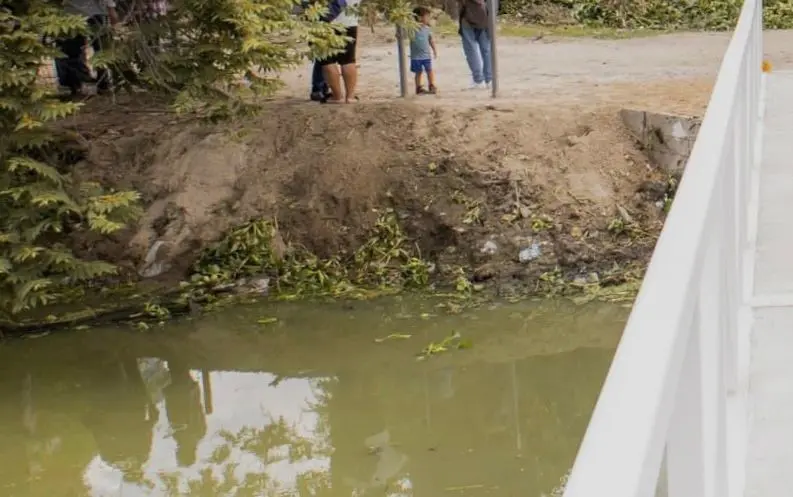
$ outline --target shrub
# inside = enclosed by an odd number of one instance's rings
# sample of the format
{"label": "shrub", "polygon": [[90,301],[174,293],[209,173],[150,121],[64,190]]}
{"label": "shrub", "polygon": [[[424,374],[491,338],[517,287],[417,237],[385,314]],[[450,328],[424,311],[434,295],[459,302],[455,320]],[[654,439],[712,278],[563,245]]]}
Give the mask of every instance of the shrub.
{"label": "shrub", "polygon": [[54,151],[56,136],[48,126],[55,120],[69,115],[77,110],[78,104],[59,102],[51,92],[37,83],[37,74],[42,61],[57,54],[44,42],[45,38],[73,34],[85,28],[84,19],[65,15],[47,2],[32,0],[18,3],[13,11],[7,8],[0,9],[0,134],[0,315],[8,319],[21,311],[53,301],[67,285],[114,273],[116,267],[104,262],[82,260],[67,248],[65,235],[74,231],[89,230],[105,234],[116,232],[137,213],[136,204],[139,196],[133,192],[105,193],[97,184],[76,185],[67,171],[57,169]]}

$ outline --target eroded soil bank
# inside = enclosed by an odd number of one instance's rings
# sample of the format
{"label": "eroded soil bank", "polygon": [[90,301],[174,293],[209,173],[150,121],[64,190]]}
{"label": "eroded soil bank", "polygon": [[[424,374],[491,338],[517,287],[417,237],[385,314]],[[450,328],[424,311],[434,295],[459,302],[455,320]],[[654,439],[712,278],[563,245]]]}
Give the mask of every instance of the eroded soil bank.
{"label": "eroded soil bank", "polygon": [[[502,293],[546,291],[563,281],[607,285],[638,277],[653,248],[672,189],[667,173],[654,169],[623,127],[615,109],[585,110],[499,104],[459,109],[413,103],[367,103],[338,107],[283,102],[270,104],[256,120],[216,126],[181,121],[173,115],[121,104],[104,113],[91,108],[67,124],[91,144],[75,170],[82,179],[98,181],[117,188],[134,188],[142,193],[146,209],[140,223],[112,242],[78,241],[79,251],[113,259],[137,279],[144,273],[171,283],[185,278],[201,250],[222,238],[229,230],[252,219],[268,219],[278,230],[278,243],[287,247],[300,246],[322,258],[353,251],[366,241],[379,214],[392,208],[416,252],[433,267],[433,279],[448,283],[461,267],[471,281],[488,283]],[[156,243],[159,247],[155,267],[145,257]]]}

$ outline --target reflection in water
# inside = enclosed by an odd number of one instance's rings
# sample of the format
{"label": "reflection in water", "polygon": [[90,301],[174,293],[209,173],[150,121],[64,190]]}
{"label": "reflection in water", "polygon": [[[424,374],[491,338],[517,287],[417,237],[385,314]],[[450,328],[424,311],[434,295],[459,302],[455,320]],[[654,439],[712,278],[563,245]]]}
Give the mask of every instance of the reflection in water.
{"label": "reflection in water", "polygon": [[88,397],[82,416],[82,423],[91,434],[96,445],[97,453],[104,462],[116,468],[132,471],[139,471],[148,458],[152,441],[152,429],[157,420],[158,412],[150,402],[135,357],[118,357],[118,362],[101,364],[93,376],[96,383],[86,393]]}
{"label": "reflection in water", "polygon": [[[591,346],[504,360],[496,354],[464,357],[464,353],[418,363],[408,354],[395,355],[393,348],[366,349],[404,359],[390,361],[382,355],[379,367],[361,366],[340,355],[327,371],[269,373],[267,364],[230,370],[213,368],[208,351],[193,355],[182,351],[183,335],[155,346],[156,357],[138,352],[123,334],[109,352],[97,356],[89,345],[53,363],[64,342],[46,339],[8,344],[0,350],[0,362],[5,370],[0,382],[0,494],[11,497],[46,496],[197,496],[201,497],[240,496],[360,497],[386,494],[391,497],[449,495],[546,495],[552,492],[570,465],[610,359],[611,348]],[[228,335],[228,343],[245,336],[241,353],[253,346],[269,350],[279,345],[280,337]],[[617,333],[621,313],[605,332]],[[211,330],[204,338],[212,343],[219,331]],[[366,334],[366,347],[373,342]]]}
{"label": "reflection in water", "polygon": [[167,362],[170,375],[170,384],[163,389],[164,407],[176,446],[176,457],[179,467],[188,467],[193,465],[196,461],[198,443],[206,436],[207,428],[201,398],[201,390],[197,381],[190,375],[190,371],[187,365],[177,360]]}

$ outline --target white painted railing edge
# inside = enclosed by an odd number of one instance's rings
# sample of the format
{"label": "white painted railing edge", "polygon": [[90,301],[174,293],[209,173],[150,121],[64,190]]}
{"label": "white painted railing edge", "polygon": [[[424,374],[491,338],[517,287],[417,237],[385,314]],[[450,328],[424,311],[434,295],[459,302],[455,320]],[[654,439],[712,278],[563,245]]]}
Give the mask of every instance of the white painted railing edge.
{"label": "white painted railing edge", "polygon": [[758,117],[759,123],[754,141],[758,145],[755,150],[752,161],[752,169],[750,175],[750,190],[748,202],[747,228],[748,236],[748,246],[744,255],[745,259],[744,269],[745,275],[744,299],[750,303],[756,296],[754,292],[754,275],[756,255],[756,245],[758,229],[760,186],[760,170],[762,159],[762,147],[765,130],[763,125],[766,108],[765,100],[767,79],[763,72],[760,81]]}
{"label": "white painted railing edge", "polygon": [[728,430],[734,436],[728,448],[728,459],[731,470],[728,497],[743,497],[746,486],[746,460],[749,433],[754,414],[751,404],[748,399],[751,355],[751,338],[754,321],[754,307],[751,302],[754,292],[754,263],[757,251],[756,243],[758,228],[760,185],[760,170],[762,159],[762,147],[764,136],[763,120],[765,113],[766,75],[762,74],[760,81],[758,117],[758,125],[755,138],[756,145],[752,159],[752,170],[750,176],[750,190],[748,202],[748,244],[743,255],[745,261],[744,296],[745,302],[741,309],[738,325],[737,358],[737,372],[738,382],[732,403],[728,407]]}
{"label": "white painted railing edge", "polygon": [[745,55],[757,30],[761,30],[761,6],[759,0],[746,0],[739,21],[724,57],[701,128],[675,199],[617,351],[565,489],[564,497],[641,497],[654,495],[672,415],[672,397],[679,382],[684,358],[689,341],[687,323],[699,289],[693,280],[705,258],[706,225],[722,160],[722,151],[731,138],[729,125],[737,98]]}

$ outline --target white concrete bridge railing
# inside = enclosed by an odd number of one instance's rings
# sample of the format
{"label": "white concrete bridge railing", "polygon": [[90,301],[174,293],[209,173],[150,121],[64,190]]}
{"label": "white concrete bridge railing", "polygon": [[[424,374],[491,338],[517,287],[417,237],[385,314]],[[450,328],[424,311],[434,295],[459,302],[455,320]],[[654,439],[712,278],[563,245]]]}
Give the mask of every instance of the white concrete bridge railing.
{"label": "white concrete bridge railing", "polygon": [[755,166],[759,161],[761,125],[762,47],[762,5],[760,0],[747,0],[724,58],[705,117],[674,202],[599,399],[564,492],[564,497],[651,497],[658,492],[669,497],[738,497],[744,494],[747,421],[746,398],[750,317],[748,305],[753,266],[747,254],[757,222],[750,214],[755,204]]}

